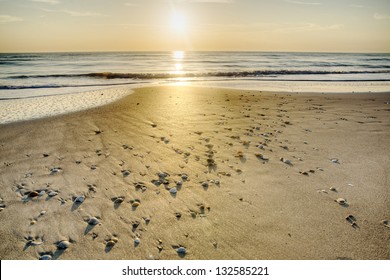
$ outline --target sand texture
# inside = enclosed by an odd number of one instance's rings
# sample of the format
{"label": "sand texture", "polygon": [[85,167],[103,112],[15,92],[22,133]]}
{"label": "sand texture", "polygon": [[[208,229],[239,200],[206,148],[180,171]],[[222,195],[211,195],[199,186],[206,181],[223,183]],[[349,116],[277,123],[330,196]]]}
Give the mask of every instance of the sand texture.
{"label": "sand texture", "polygon": [[110,105],[67,115],[0,126],[0,239],[0,259],[309,259],[390,259],[390,144],[390,94],[290,94],[189,87],[156,87],[139,89],[133,94]]}

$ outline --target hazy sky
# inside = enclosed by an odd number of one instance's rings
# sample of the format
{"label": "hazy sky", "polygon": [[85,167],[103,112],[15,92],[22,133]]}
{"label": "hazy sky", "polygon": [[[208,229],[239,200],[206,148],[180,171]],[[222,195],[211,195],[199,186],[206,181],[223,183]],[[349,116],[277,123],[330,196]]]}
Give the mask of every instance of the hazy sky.
{"label": "hazy sky", "polygon": [[390,52],[390,0],[164,0],[0,0],[0,52],[51,51],[128,51],[137,50],[151,51],[194,50],[301,51]]}

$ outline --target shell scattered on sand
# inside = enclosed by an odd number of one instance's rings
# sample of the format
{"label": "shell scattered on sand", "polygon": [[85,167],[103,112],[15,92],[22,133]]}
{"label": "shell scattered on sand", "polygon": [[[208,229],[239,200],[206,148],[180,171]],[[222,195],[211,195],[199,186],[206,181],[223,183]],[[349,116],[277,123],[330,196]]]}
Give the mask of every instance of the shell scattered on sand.
{"label": "shell scattered on sand", "polygon": [[140,202],[139,201],[135,201],[131,203],[132,207],[136,208],[136,207],[140,206]]}
{"label": "shell scattered on sand", "polygon": [[52,260],[52,256],[47,254],[40,256],[39,260]]}
{"label": "shell scattered on sand", "polygon": [[187,252],[185,248],[184,247],[180,247],[176,249],[176,252],[180,255],[185,255]]}
{"label": "shell scattered on sand", "polygon": [[329,190],[335,192],[337,192],[337,189],[334,187],[330,187]]}
{"label": "shell scattered on sand", "polygon": [[176,194],[177,192],[177,188],[175,187],[172,188],[168,191],[172,194]]}
{"label": "shell scattered on sand", "polygon": [[81,203],[85,201],[85,197],[83,196],[79,196],[74,199],[74,203]]}
{"label": "shell scattered on sand", "polygon": [[35,197],[39,196],[39,193],[36,191],[31,191],[28,195],[28,197],[32,197],[30,198]]}
{"label": "shell scattered on sand", "polygon": [[51,170],[50,168],[51,174],[55,174],[61,171],[63,169],[59,168],[52,168]]}
{"label": "shell scattered on sand", "polygon": [[57,248],[63,250],[67,249],[68,247],[69,249],[70,243],[70,242],[66,240],[62,240],[64,241],[60,241],[57,245]]}
{"label": "shell scattered on sand", "polygon": [[339,163],[339,159],[335,158],[332,158],[331,161],[333,163],[339,164],[340,162]]}
{"label": "shell scattered on sand", "polygon": [[99,219],[95,217],[92,217],[88,219],[88,224],[91,225],[96,225],[100,223]]}
{"label": "shell scattered on sand", "polygon": [[342,198],[338,198],[335,200],[338,204],[342,205],[346,205],[347,203],[346,199]]}
{"label": "shell scattered on sand", "polygon": [[129,176],[130,175],[130,171],[128,170],[124,170],[122,171],[121,171],[123,176]]}
{"label": "shell scattered on sand", "polygon": [[141,242],[141,240],[139,238],[135,238],[134,241],[134,243],[136,246],[140,244]]}
{"label": "shell scattered on sand", "polygon": [[288,159],[281,158],[281,161],[285,163],[285,164],[292,165],[292,161]]}
{"label": "shell scattered on sand", "polygon": [[180,187],[183,185],[183,182],[181,181],[177,181],[176,184],[179,188]]}
{"label": "shell scattered on sand", "polygon": [[117,243],[117,239],[111,239],[106,242],[106,246],[111,247],[112,247]]}
{"label": "shell scattered on sand", "polygon": [[116,204],[120,204],[124,201],[124,197],[116,197],[118,198],[114,198],[114,203]]}
{"label": "shell scattered on sand", "polygon": [[48,194],[49,197],[53,197],[59,194],[57,193],[59,192],[54,191],[50,191]]}

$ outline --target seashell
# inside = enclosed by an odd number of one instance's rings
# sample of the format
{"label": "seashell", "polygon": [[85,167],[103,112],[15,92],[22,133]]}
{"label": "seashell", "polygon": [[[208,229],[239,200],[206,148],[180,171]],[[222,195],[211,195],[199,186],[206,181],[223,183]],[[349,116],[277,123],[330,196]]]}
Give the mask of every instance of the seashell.
{"label": "seashell", "polygon": [[135,246],[138,246],[141,242],[142,241],[138,238],[135,238],[134,241]]}
{"label": "seashell", "polygon": [[36,241],[30,240],[28,243],[28,245],[33,246],[37,246],[42,244],[44,243],[40,241]]}
{"label": "seashell", "polygon": [[334,158],[330,160],[332,161],[330,162],[337,164],[339,164],[339,159],[335,158]]}
{"label": "seashell", "polygon": [[292,164],[291,160],[287,159],[284,159],[283,157],[279,159],[281,160],[279,161],[281,161],[286,164],[291,165],[292,165]]}
{"label": "seashell", "polygon": [[39,260],[52,260],[52,256],[47,254],[40,256]]}
{"label": "seashell", "polygon": [[165,172],[161,172],[157,174],[160,179],[165,179],[169,174]]}
{"label": "seashell", "polygon": [[51,173],[51,175],[53,175],[63,170],[61,169],[63,168],[57,167],[50,169]]}
{"label": "seashell", "polygon": [[43,209],[40,213],[41,216],[47,213],[46,212],[45,210],[44,210]]}
{"label": "seashell", "polygon": [[39,196],[43,196],[46,192],[43,190],[39,192]]}
{"label": "seashell", "polygon": [[133,201],[135,202],[132,202],[131,206],[132,204],[132,208],[133,206],[135,208],[139,206],[140,204],[141,203],[137,201]]}
{"label": "seashell", "polygon": [[187,252],[185,248],[184,247],[180,247],[176,249],[176,252],[180,255],[185,255]]}
{"label": "seashell", "polygon": [[125,170],[121,171],[124,177],[125,176],[129,176],[130,175],[130,171],[128,170]]}
{"label": "seashell", "polygon": [[115,204],[119,204],[123,202],[124,201],[124,197],[119,197],[115,199],[114,202]]}
{"label": "seashell", "polygon": [[330,191],[337,192],[337,189],[333,187],[330,187],[329,189]]}
{"label": "seashell", "polygon": [[347,204],[346,199],[341,198],[337,198],[335,201],[341,205],[346,205]]}
{"label": "seashell", "polygon": [[172,188],[168,191],[172,194],[176,194],[177,192],[177,188],[175,187]]}
{"label": "seashell", "polygon": [[84,196],[78,196],[80,197],[76,197],[74,200],[74,203],[80,203],[84,202],[85,198]]}
{"label": "seashell", "polygon": [[96,225],[100,223],[99,219],[98,219],[95,217],[91,217],[90,219],[89,217],[88,224],[91,225]]}
{"label": "seashell", "polygon": [[116,241],[115,241],[111,239],[112,240],[108,240],[106,243],[106,246],[111,247],[113,247],[116,243]]}
{"label": "seashell", "polygon": [[57,245],[57,248],[61,250],[65,250],[65,249],[69,248],[70,244],[70,242],[65,240],[62,240],[64,241],[60,241]]}
{"label": "seashell", "polygon": [[182,215],[181,213],[177,212],[176,214],[175,212],[175,217],[178,219],[180,219]]}
{"label": "seashell", "polygon": [[39,193],[37,191],[33,191],[29,193],[28,196],[29,197],[35,197],[39,196]]}
{"label": "seashell", "polygon": [[59,192],[54,191],[50,191],[48,194],[49,197],[53,197],[59,194],[57,193]]}

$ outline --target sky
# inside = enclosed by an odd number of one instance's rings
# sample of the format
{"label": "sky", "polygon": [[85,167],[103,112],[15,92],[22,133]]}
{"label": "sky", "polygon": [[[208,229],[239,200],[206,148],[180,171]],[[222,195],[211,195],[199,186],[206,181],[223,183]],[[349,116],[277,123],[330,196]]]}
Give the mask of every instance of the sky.
{"label": "sky", "polygon": [[390,0],[0,0],[0,52],[41,52],[84,51],[172,51],[176,50],[193,51],[273,51],[324,52],[390,52]]}

